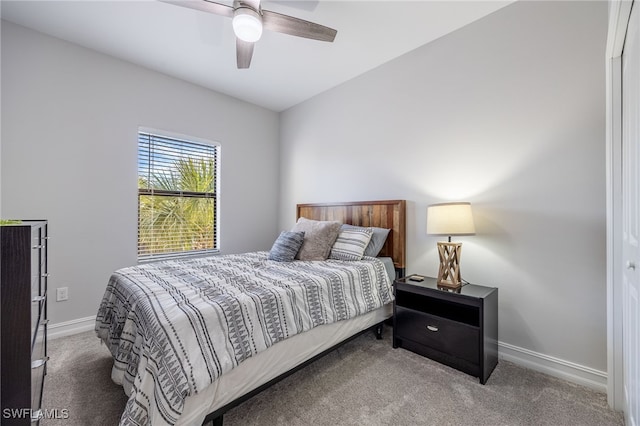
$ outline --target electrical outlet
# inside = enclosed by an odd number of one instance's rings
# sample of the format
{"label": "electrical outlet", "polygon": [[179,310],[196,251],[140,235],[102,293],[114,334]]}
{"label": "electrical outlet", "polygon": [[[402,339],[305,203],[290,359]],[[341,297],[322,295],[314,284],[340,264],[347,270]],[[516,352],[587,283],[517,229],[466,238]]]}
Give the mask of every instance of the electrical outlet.
{"label": "electrical outlet", "polygon": [[56,289],[56,301],[63,301],[68,300],[68,287],[61,287]]}

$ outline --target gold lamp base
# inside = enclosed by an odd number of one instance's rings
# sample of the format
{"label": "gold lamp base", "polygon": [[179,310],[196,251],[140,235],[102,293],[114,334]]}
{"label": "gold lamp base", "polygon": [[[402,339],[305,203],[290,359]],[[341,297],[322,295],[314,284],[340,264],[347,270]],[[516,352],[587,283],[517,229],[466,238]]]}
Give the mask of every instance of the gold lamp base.
{"label": "gold lamp base", "polygon": [[460,256],[462,243],[442,242],[438,242],[437,244],[440,262],[437,280],[438,287],[442,287],[454,289],[460,288],[462,285],[460,274]]}

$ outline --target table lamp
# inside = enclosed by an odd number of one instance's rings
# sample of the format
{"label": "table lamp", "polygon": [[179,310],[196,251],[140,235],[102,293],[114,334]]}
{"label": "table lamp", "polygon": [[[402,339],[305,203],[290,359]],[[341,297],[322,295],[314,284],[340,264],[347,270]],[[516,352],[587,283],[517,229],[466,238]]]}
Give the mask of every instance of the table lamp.
{"label": "table lamp", "polygon": [[448,236],[448,242],[438,242],[437,244],[440,262],[437,281],[437,286],[456,289],[462,286],[460,271],[460,256],[462,243],[451,243],[451,236],[468,235],[475,235],[475,230],[470,203],[466,202],[453,202],[429,205],[427,209],[427,218],[426,233],[430,235],[439,235]]}

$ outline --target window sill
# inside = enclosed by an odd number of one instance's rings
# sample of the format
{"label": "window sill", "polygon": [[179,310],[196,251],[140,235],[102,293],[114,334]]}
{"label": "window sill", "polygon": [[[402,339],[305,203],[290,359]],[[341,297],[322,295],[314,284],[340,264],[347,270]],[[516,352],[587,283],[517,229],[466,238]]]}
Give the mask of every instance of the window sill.
{"label": "window sill", "polygon": [[173,253],[153,255],[146,256],[137,258],[137,264],[142,264],[155,262],[169,260],[173,260],[194,258],[207,257],[207,256],[220,255],[220,249],[213,249],[215,250],[210,250],[192,251],[184,253]]}

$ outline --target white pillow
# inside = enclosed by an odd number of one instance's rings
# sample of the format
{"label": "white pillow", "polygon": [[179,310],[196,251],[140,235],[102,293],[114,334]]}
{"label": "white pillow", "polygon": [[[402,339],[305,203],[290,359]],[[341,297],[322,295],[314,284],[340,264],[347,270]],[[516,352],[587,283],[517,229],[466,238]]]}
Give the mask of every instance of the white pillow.
{"label": "white pillow", "polygon": [[373,234],[372,228],[342,228],[336,240],[331,249],[329,258],[339,260],[361,260]]}

